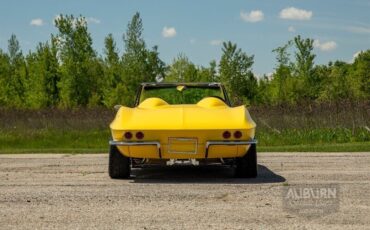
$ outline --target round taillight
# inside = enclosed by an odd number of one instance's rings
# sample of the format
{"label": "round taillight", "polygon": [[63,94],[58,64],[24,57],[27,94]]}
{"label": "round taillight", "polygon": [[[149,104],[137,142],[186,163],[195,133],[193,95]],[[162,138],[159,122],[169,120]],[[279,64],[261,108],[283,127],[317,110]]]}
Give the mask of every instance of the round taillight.
{"label": "round taillight", "polygon": [[231,137],[231,133],[229,131],[225,131],[224,133],[223,131],[223,138],[227,139]]}
{"label": "round taillight", "polygon": [[127,139],[131,139],[133,135],[132,134],[131,132],[125,132],[124,137]]}
{"label": "round taillight", "polygon": [[144,136],[143,132],[137,132],[136,134],[136,138],[139,139],[143,139],[144,137]]}
{"label": "round taillight", "polygon": [[242,137],[242,132],[240,131],[235,131],[234,133],[234,137],[238,139]]}

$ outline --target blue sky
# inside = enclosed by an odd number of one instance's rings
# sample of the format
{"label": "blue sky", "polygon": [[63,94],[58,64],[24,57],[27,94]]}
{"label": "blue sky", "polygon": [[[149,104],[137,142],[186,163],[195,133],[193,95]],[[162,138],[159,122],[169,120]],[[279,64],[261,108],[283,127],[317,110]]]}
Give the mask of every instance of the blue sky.
{"label": "blue sky", "polygon": [[119,50],[123,50],[122,35],[125,31],[128,22],[136,11],[140,12],[144,26],[144,39],[149,47],[158,45],[161,59],[169,64],[180,53],[187,55],[195,64],[207,66],[212,59],[219,60],[221,55],[221,41],[230,41],[234,42],[247,53],[255,56],[254,72],[258,74],[271,73],[275,65],[275,57],[271,50],[283,44],[298,34],[315,39],[315,52],[317,56],[316,64],[326,64],[331,60],[340,60],[350,62],[357,51],[370,49],[370,0],[238,0],[204,0],[200,1],[188,0],[179,1],[175,0],[158,0],[154,1],[144,0],[105,1],[89,0],[66,0],[62,1],[52,0],[2,0],[0,4],[0,48],[6,51],[8,40],[12,33],[16,34],[25,53],[35,48],[38,42],[48,40],[51,34],[57,32],[52,22],[56,15],[61,14],[83,15],[89,20],[89,30],[92,35],[95,48],[99,54],[103,54],[104,39],[107,34],[112,33],[116,40]]}

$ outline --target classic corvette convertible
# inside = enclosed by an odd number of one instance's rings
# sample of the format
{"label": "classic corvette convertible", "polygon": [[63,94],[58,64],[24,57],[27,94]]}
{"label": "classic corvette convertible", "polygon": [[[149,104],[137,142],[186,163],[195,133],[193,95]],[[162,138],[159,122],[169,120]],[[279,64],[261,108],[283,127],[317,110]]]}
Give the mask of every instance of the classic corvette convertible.
{"label": "classic corvette convertible", "polygon": [[235,168],[235,176],[240,177],[257,177],[257,161],[255,133],[256,125],[245,106],[232,107],[224,88],[220,83],[142,83],[138,91],[134,108],[116,106],[117,113],[110,127],[113,138],[110,142],[109,165],[109,174],[111,178],[129,178],[131,168],[162,164],[167,165],[187,164],[191,165],[208,164],[218,164],[229,165]]}

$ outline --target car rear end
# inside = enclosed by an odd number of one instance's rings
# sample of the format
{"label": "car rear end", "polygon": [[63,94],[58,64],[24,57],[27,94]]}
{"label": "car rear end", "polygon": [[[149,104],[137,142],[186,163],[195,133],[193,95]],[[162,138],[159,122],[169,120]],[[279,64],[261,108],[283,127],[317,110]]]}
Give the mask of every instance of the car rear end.
{"label": "car rear end", "polygon": [[117,146],[120,152],[126,156],[132,158],[169,160],[170,159],[210,159],[229,158],[242,157],[247,151],[250,145],[256,143],[254,139],[254,129],[244,130],[243,129],[231,130],[226,129],[224,130],[148,130],[144,131],[140,130],[122,130],[113,132],[113,139],[109,144]]}

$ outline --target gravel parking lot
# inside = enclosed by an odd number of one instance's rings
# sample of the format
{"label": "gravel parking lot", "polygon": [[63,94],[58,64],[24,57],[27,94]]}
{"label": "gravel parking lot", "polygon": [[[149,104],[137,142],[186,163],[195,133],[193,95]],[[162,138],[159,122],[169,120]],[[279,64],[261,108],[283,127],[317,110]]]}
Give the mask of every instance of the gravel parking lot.
{"label": "gravel parking lot", "polygon": [[[220,167],[169,167],[138,169],[133,171],[131,180],[113,180],[108,177],[107,168],[108,154],[86,154],[82,155],[48,154],[0,155],[0,229],[185,229],[317,229],[370,229],[370,152],[366,153],[259,153],[259,176],[255,179],[233,179],[233,169]],[[334,202],[338,205],[337,209],[324,210],[320,215],[312,216],[286,207],[285,190],[299,186],[314,187],[333,187],[339,190]],[[320,211],[318,206],[313,208],[310,212]]]}

